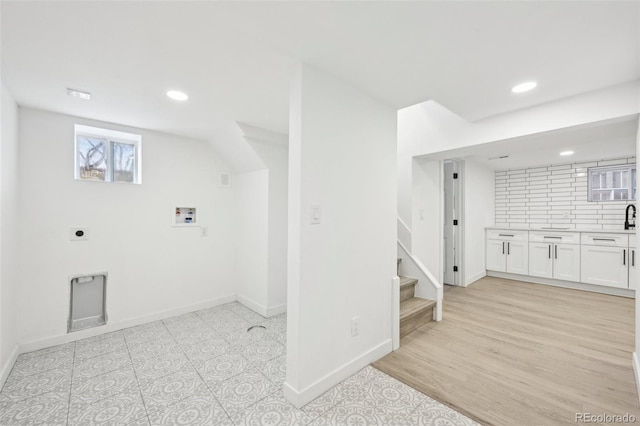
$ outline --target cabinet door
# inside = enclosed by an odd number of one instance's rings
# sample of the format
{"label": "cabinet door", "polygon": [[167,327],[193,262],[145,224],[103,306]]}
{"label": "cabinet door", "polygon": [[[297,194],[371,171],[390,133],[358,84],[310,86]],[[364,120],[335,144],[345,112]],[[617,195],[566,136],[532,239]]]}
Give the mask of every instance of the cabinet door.
{"label": "cabinet door", "polygon": [[506,272],[517,274],[528,275],[528,243],[517,241],[507,241],[507,249]]}
{"label": "cabinet door", "polygon": [[529,243],[529,275],[539,277],[552,278],[553,273],[552,244],[539,242],[537,243]]}
{"label": "cabinet door", "polygon": [[553,270],[553,278],[562,280],[580,282],[580,245],[560,244],[555,244],[553,248],[554,267]]}
{"label": "cabinet door", "polygon": [[636,264],[637,260],[636,258],[637,254],[636,252],[636,248],[630,248],[629,250],[630,254],[628,263],[629,265],[629,273],[628,278],[629,276],[628,289],[636,289],[636,278],[637,280],[636,271]]}
{"label": "cabinet door", "polygon": [[486,240],[486,269],[488,270],[505,272],[506,268],[506,246],[506,242],[498,240]]}
{"label": "cabinet door", "polygon": [[581,282],[613,287],[628,288],[628,278],[627,253],[628,249],[617,247],[597,246],[581,245]]}

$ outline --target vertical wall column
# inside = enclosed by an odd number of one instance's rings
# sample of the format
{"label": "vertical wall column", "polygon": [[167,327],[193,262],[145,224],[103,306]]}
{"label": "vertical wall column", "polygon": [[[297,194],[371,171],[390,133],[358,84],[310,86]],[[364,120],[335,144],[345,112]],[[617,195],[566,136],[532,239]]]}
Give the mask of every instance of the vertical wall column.
{"label": "vertical wall column", "polygon": [[397,213],[396,110],[351,86],[306,65],[300,65],[294,72],[291,85],[289,163],[288,301],[287,377],[284,390],[288,399],[297,406],[301,406],[366,365],[391,351],[392,278],[396,275],[396,219]]}

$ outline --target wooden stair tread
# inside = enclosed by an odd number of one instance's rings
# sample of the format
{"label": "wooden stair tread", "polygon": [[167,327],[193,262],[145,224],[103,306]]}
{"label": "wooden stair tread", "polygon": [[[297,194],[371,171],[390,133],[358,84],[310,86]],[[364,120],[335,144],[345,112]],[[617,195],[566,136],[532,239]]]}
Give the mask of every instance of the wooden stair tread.
{"label": "wooden stair tread", "polygon": [[417,279],[409,277],[401,276],[400,277],[400,288],[407,286],[416,284],[418,281]]}
{"label": "wooden stair tread", "polygon": [[436,301],[414,297],[400,303],[400,321],[406,318],[426,310],[431,309],[436,305]]}

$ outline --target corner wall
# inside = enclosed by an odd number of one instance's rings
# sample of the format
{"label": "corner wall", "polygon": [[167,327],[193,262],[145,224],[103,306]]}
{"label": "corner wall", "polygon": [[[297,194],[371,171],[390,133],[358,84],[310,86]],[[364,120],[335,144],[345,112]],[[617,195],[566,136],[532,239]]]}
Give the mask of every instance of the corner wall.
{"label": "corner wall", "polygon": [[[20,203],[11,207],[20,215],[12,225],[18,227],[20,234],[20,281],[16,307],[18,340],[28,350],[104,332],[113,329],[234,299],[234,232],[235,222],[232,190],[218,186],[219,172],[230,169],[206,142],[48,112],[21,108],[19,116],[20,151],[19,163]],[[74,127],[75,123],[142,134],[142,185],[80,181],[74,180]],[[70,334],[66,331],[69,305],[69,276],[108,271],[107,300],[108,325]],[[197,222],[208,227],[208,236],[203,238],[199,227],[172,227],[172,216],[176,206],[197,207]],[[70,242],[69,227],[89,227],[89,241]]]}
{"label": "corner wall", "polygon": [[23,218],[17,206],[19,201],[18,194],[18,109],[15,101],[3,83],[0,83],[0,95],[1,99],[0,110],[0,336],[0,388],[9,373],[17,354],[18,346],[16,332],[16,316],[17,312],[16,293],[18,275],[16,250],[18,245],[17,236],[17,225]]}
{"label": "corner wall", "polygon": [[[298,407],[311,400],[369,363],[391,351],[392,278],[396,276],[396,110],[348,85],[306,65],[299,65],[292,79],[290,102],[288,308],[286,397]],[[320,205],[321,224],[310,224],[313,204]],[[359,319],[359,334],[352,337],[351,323],[354,316]]]}

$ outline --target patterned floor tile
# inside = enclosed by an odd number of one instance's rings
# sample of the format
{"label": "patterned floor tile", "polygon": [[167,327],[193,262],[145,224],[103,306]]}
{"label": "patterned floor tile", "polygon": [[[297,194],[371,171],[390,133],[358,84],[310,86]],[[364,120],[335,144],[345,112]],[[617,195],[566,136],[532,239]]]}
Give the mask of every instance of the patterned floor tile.
{"label": "patterned floor tile", "polygon": [[189,359],[194,362],[200,360],[207,360],[229,352],[230,346],[225,339],[208,339],[197,343],[185,348],[184,352]]}
{"label": "patterned floor tile", "polygon": [[314,419],[308,415],[308,414],[296,408],[285,399],[281,392],[277,392],[252,405],[246,409],[236,423],[243,426],[261,426],[268,425],[291,426],[305,425]]}
{"label": "patterned floor tile", "polygon": [[174,353],[178,354],[182,353],[182,350],[176,341],[172,338],[163,338],[155,340],[135,343],[127,345],[132,359],[134,363],[137,363],[162,354],[170,353]]}
{"label": "patterned floor tile", "polygon": [[123,337],[121,336],[118,338],[103,339],[90,343],[77,343],[75,354],[75,362],[81,362],[87,359],[113,352],[122,352],[127,350],[126,344]]}
{"label": "patterned floor tile", "polygon": [[11,376],[26,376],[35,374],[54,369],[61,370],[72,370],[74,352],[69,350],[64,350],[47,353],[43,355],[24,358],[19,357],[14,366],[11,372]]}
{"label": "patterned floor tile", "polygon": [[148,358],[140,362],[137,362],[133,365],[139,380],[148,379],[156,379],[174,372],[192,370],[191,364],[183,354],[177,353],[166,353],[152,358]]}
{"label": "patterned floor tile", "polygon": [[69,426],[73,426],[116,425],[127,425],[147,416],[141,397],[138,392],[138,396],[126,395],[122,394],[102,400],[92,404],[76,402],[72,402],[69,409]]}
{"label": "patterned floor tile", "polygon": [[228,426],[233,426],[234,424],[216,400],[212,398],[193,397],[178,401],[167,406],[163,406],[161,410],[150,413],[149,418],[152,425],[168,425],[173,426],[177,425]]}
{"label": "patterned floor tile", "polygon": [[340,426],[407,426],[404,422],[404,416],[398,414],[392,411],[376,410],[372,407],[355,406],[341,402],[312,422],[311,426],[335,425]]}
{"label": "patterned floor tile", "polygon": [[286,378],[286,357],[287,356],[283,355],[266,361],[257,361],[253,363],[256,369],[278,386],[282,386]]}
{"label": "patterned floor tile", "polygon": [[78,346],[91,345],[91,344],[105,340],[113,340],[124,341],[124,334],[122,330],[118,330],[113,332],[102,334],[88,338],[82,339],[77,341],[76,344]]}
{"label": "patterned floor tile", "polygon": [[258,341],[264,340],[268,340],[267,332],[266,328],[256,327],[249,330],[247,329],[238,329],[221,333],[220,332],[220,337],[223,338],[232,344],[247,344]]}
{"label": "patterned floor tile", "polygon": [[242,356],[238,354],[226,354],[207,360],[196,362],[193,363],[199,373],[209,386],[214,386],[219,383],[245,371],[251,367],[251,363]]}
{"label": "patterned floor tile", "polygon": [[8,378],[0,395],[0,402],[6,400],[15,402],[42,394],[53,392],[60,393],[68,393],[71,383],[71,369],[54,369],[28,376],[12,376]]}
{"label": "patterned floor tile", "polygon": [[194,313],[190,313],[177,317],[173,317],[163,321],[167,329],[171,332],[190,329],[200,327],[205,325],[205,322],[199,316]]}
{"label": "patterned floor tile", "polygon": [[175,372],[157,379],[152,379],[146,378],[140,380],[140,387],[147,410],[149,413],[162,410],[162,408],[187,398],[212,398],[211,392],[196,372],[187,370]]}
{"label": "patterned floor tile", "polygon": [[457,412],[427,397],[427,401],[423,402],[417,409],[404,419],[404,423],[408,426],[481,426],[480,424]]}
{"label": "patterned floor tile", "polygon": [[91,377],[127,367],[131,367],[131,360],[128,351],[121,351],[119,352],[114,352],[99,356],[94,357],[78,363],[74,366],[73,373],[74,380],[78,377]]}
{"label": "patterned floor tile", "polygon": [[212,388],[213,393],[224,409],[234,422],[239,421],[244,412],[248,407],[269,395],[279,390],[273,383],[260,373],[253,371],[248,371],[235,376],[219,384]]}
{"label": "patterned floor tile", "polygon": [[78,403],[91,404],[104,399],[116,396],[120,394],[134,395],[139,394],[138,383],[134,372],[131,366],[126,367],[99,375],[91,377],[79,377],[74,380],[71,389],[71,401]]}
{"label": "patterned floor tile", "polygon": [[344,400],[344,396],[337,387],[333,387],[317,398],[300,408],[311,417],[316,418],[324,414],[335,407],[338,404]]}
{"label": "patterned floor tile", "polygon": [[67,421],[67,415],[69,403],[68,393],[51,392],[17,402],[17,403],[10,402],[0,403],[0,425],[7,425],[16,426],[23,425],[65,425]]}
{"label": "patterned floor tile", "polygon": [[215,320],[205,320],[213,330],[217,333],[225,332],[230,331],[242,329],[246,330],[252,325],[254,325],[238,316],[235,318],[229,318],[223,321]]}
{"label": "patterned floor tile", "polygon": [[76,342],[68,343],[51,347],[29,352],[22,354],[18,357],[18,360],[25,361],[37,357],[49,354],[56,352],[74,352],[76,344]]}
{"label": "patterned floor tile", "polygon": [[206,322],[210,322],[214,323],[219,322],[224,322],[228,320],[232,320],[236,319],[241,318],[240,316],[231,310],[222,308],[215,308],[196,312],[198,316]]}
{"label": "patterned floor tile", "polygon": [[253,325],[260,324],[266,320],[267,319],[263,316],[250,310],[248,310],[244,312],[238,312],[238,316],[239,315],[244,319],[249,322]]}
{"label": "patterned floor tile", "polygon": [[145,327],[140,326],[125,330],[125,339],[128,344],[132,344],[165,338],[170,338],[171,335],[164,325],[160,322],[153,326]]}
{"label": "patterned floor tile", "polygon": [[281,356],[285,354],[285,347],[279,343],[274,341],[259,341],[245,346],[241,353],[247,359],[252,362],[269,360]]}
{"label": "patterned floor tile", "polygon": [[177,342],[183,347],[190,346],[199,342],[206,340],[215,338],[219,338],[218,333],[213,330],[209,325],[203,322],[203,325],[193,328],[173,331],[172,335],[176,342]]}

